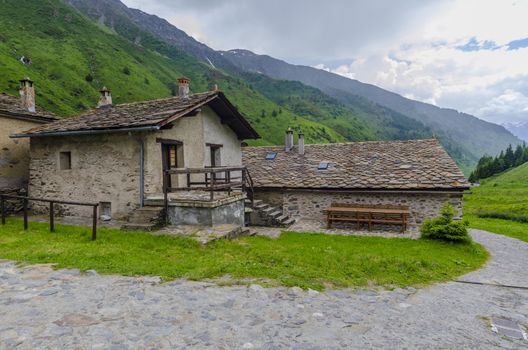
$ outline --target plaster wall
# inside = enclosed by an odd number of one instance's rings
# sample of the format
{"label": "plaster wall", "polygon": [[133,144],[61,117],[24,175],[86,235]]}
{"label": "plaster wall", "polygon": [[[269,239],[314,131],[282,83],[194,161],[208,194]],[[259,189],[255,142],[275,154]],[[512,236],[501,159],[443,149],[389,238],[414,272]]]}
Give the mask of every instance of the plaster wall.
{"label": "plaster wall", "polygon": [[11,139],[9,135],[27,130],[41,125],[42,123],[2,116],[0,115],[0,190],[26,188],[29,178],[29,164],[30,156],[29,152],[30,146],[28,139]]}

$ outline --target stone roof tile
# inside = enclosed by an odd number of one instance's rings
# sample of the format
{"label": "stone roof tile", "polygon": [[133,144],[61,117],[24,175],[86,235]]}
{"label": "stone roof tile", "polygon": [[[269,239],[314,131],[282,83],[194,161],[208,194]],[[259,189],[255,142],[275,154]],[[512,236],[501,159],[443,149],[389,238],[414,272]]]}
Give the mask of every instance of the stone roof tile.
{"label": "stone roof tile", "polygon": [[[463,174],[453,160],[435,138],[424,140],[390,141],[374,141],[346,143],[305,145],[305,155],[299,155],[296,148],[288,153],[282,147],[243,147],[243,163],[249,170],[256,187],[282,188],[365,189],[411,190],[464,189],[470,187]],[[318,166],[321,161],[330,162],[330,167],[326,170],[317,170]],[[278,152],[274,160],[265,160],[268,152]]]}

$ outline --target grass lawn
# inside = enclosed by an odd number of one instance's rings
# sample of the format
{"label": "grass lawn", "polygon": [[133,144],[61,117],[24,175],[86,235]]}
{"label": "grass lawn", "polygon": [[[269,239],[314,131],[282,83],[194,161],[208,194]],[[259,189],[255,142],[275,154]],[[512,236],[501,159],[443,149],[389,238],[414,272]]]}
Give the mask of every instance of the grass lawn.
{"label": "grass lawn", "polygon": [[97,242],[90,241],[90,228],[61,225],[56,226],[57,233],[49,233],[47,224],[30,222],[30,230],[24,233],[20,219],[10,219],[5,226],[0,226],[0,258],[29,263],[55,263],[61,268],[94,269],[101,273],[129,275],[159,275],[165,280],[182,277],[194,280],[214,278],[230,275],[234,283],[253,281],[271,285],[297,286],[321,290],[326,287],[397,286],[418,286],[449,279],[480,267],[488,258],[487,252],[479,245],[456,245],[434,241],[373,237],[352,237],[286,232],[277,240],[261,237],[247,237],[234,240],[222,240],[203,246],[189,238],[151,235],[143,232],[124,232],[117,229],[99,229]]}
{"label": "grass lawn", "polygon": [[471,194],[464,195],[464,211],[465,217],[470,223],[471,227],[509,236],[515,238],[528,242],[528,162],[509,171],[488,179],[483,180],[480,186],[471,188]]}

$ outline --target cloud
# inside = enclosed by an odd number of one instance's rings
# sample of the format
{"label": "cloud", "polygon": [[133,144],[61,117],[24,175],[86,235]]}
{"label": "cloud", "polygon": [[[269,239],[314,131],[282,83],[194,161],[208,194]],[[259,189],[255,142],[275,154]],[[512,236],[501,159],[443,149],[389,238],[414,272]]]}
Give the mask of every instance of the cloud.
{"label": "cloud", "polygon": [[336,0],[323,2],[314,0],[213,0],[190,1],[186,0],[124,0],[125,4],[159,15],[197,39],[216,49],[246,48],[258,53],[267,54],[296,64],[307,64],[397,92],[407,97],[467,112],[494,122],[528,120],[527,82],[526,63],[528,59],[528,31],[526,26],[527,0],[422,0],[395,1],[387,0],[364,0],[360,1]]}

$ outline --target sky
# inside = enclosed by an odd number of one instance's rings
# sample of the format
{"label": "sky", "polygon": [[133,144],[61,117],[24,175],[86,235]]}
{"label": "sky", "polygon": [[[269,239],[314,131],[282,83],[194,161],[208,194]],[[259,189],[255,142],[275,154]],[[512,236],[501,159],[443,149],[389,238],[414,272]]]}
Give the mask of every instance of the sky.
{"label": "sky", "polygon": [[164,18],[196,39],[217,50],[245,49],[279,58],[291,63],[308,65],[379,86],[407,97],[448,108],[453,108],[496,123],[528,122],[528,0],[326,0],[143,0],[122,0],[127,5]]}

